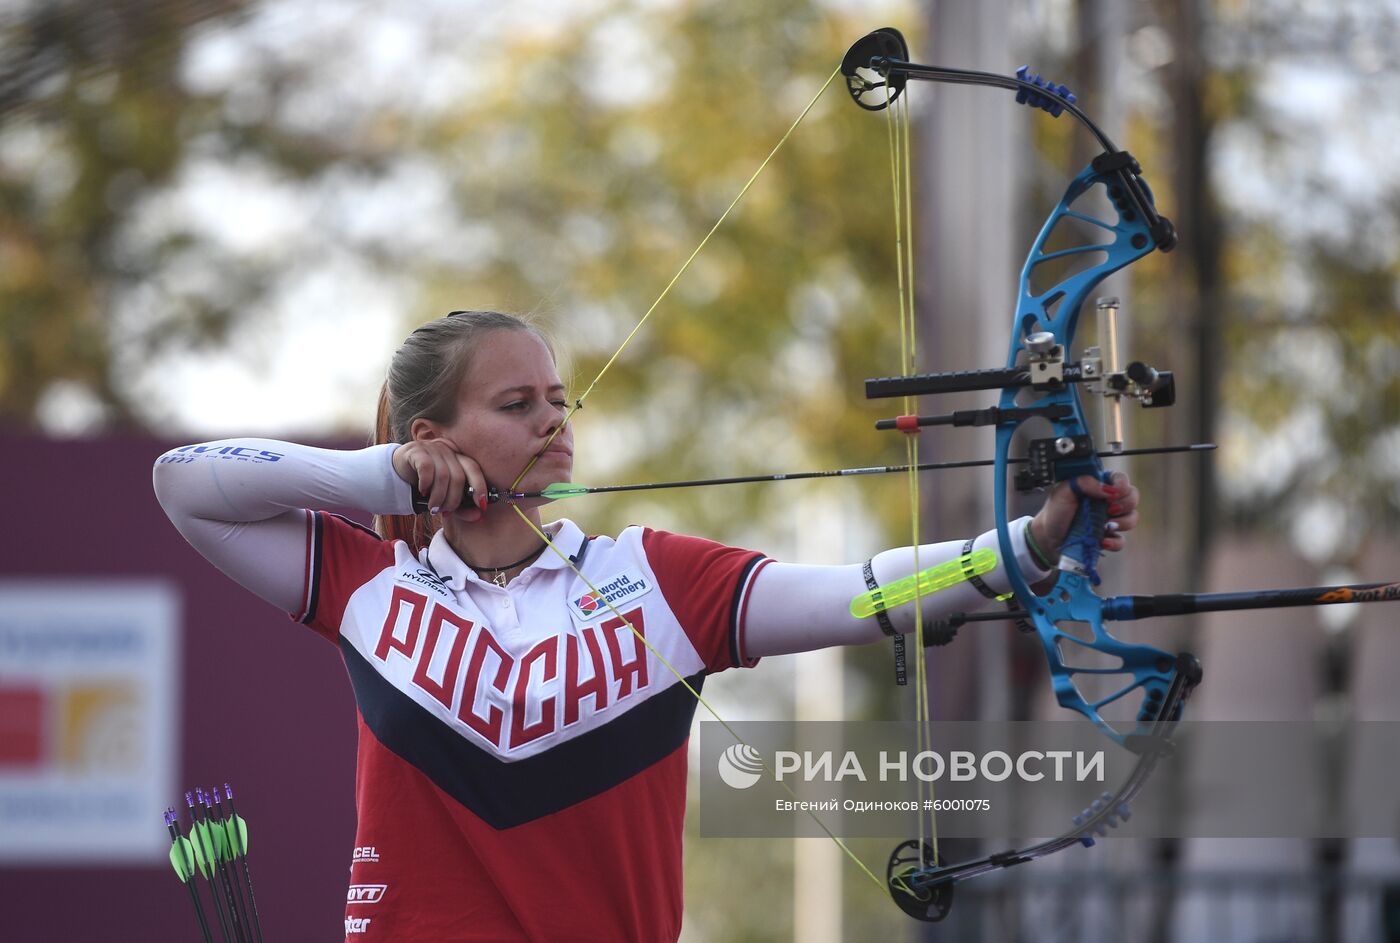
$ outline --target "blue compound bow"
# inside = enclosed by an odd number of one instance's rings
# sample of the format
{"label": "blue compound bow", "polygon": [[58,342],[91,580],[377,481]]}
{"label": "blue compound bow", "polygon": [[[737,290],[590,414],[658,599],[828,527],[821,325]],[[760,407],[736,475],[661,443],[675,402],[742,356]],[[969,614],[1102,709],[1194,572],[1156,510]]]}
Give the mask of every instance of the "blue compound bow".
{"label": "blue compound bow", "polygon": [[[1014,560],[1007,508],[1008,467],[1019,465],[1014,484],[1024,492],[1089,475],[1107,479],[1080,403],[1080,385],[1104,398],[1108,452],[1122,455],[1121,407],[1125,398],[1150,407],[1169,406],[1174,398],[1173,376],[1136,362],[1120,366],[1116,338],[1117,301],[1099,299],[1099,345],[1070,360],[1080,309],[1102,279],[1155,250],[1169,251],[1176,241],[1172,224],[1158,213],[1136,160],[1118,148],[1084,115],[1067,89],[1020,70],[1015,77],[913,64],[901,33],[888,27],[871,33],[850,48],[839,69],[856,104],[872,112],[885,109],[902,95],[909,79],[998,87],[1014,91],[1019,101],[1057,116],[1067,112],[1089,130],[1104,151],[1076,177],[1043,227],[1024,265],[1006,367],[948,374],[909,375],[867,380],[869,398],[983,390],[1001,390],[998,406],[940,416],[905,416],[877,424],[911,433],[928,425],[996,426],[995,509],[1001,557]],[[1304,588],[1231,593],[1101,597],[1095,593],[1100,545],[1107,523],[1106,503],[1081,495],[1078,513],[1063,547],[1053,590],[1034,594],[1015,566],[1007,568],[1014,596],[1006,612],[962,614],[925,634],[925,645],[946,642],[964,623],[1013,619],[1040,638],[1059,703],[1082,714],[1138,759],[1120,788],[1095,800],[1061,837],[953,865],[940,862],[931,842],[921,837],[904,842],[891,854],[884,882],[903,911],[929,922],[947,916],[955,883],[1078,845],[1092,845],[1094,835],[1116,824],[1171,746],[1168,735],[1202,674],[1195,657],[1121,641],[1104,630],[1103,622],[1214,611],[1400,600],[1400,583]],[[589,488],[558,483],[538,492],[515,491],[533,462],[506,488],[492,488],[491,501],[622,491],[970,466],[985,462],[920,463],[913,447],[908,465]],[[564,417],[569,420],[813,105],[813,99]],[[1135,724],[1120,730],[1100,715],[1103,707],[1134,696],[1138,699]],[[1031,438],[1025,457],[1010,457],[1013,438],[1029,419],[1049,426],[1049,434]],[[1096,234],[1080,244],[1052,249],[1052,239],[1077,226]],[[1066,264],[1078,267],[1046,288],[1036,287]],[[840,848],[877,883],[881,881],[837,838]],[[1199,451],[1211,445],[1188,445],[1136,451]],[[650,643],[610,604],[611,611],[650,648]],[[1101,195],[1102,208],[1084,208]],[[571,567],[567,552],[553,548]]]}
{"label": "blue compound bow", "polygon": [[[1007,491],[1012,442],[1023,423],[1033,420],[1049,425],[1049,434],[1030,439],[1026,463],[1016,476],[1017,490],[1033,490],[1086,475],[1108,481],[1078,394],[1081,383],[1105,396],[1111,428],[1119,428],[1122,399],[1135,399],[1145,406],[1169,406],[1175,394],[1171,376],[1137,362],[1119,370],[1114,331],[1117,301],[1100,301],[1100,349],[1090,349],[1078,362],[1069,359],[1081,310],[1093,289],[1109,275],[1156,250],[1168,251],[1176,244],[1173,224],[1158,213],[1135,158],[1118,148],[1079,110],[1068,90],[1020,70],[1016,77],[914,64],[897,29],[881,29],[861,39],[847,53],[842,68],[853,100],[868,111],[886,108],[902,94],[909,79],[1000,87],[1015,91],[1018,100],[1056,115],[1067,111],[1090,131],[1104,151],[1076,177],[1042,228],[1023,267],[1006,368],[871,379],[865,386],[869,398],[1000,389],[998,406],[940,416],[905,416],[878,424],[910,433],[928,425],[995,426],[995,517],[1002,559],[1015,560],[1008,520]],[[1033,592],[1016,566],[1006,568],[1014,593],[1013,614],[1040,636],[1058,703],[1084,715],[1117,743],[1138,755],[1134,768],[1116,792],[1103,794],[1063,835],[1044,842],[956,864],[942,863],[924,838],[904,842],[891,856],[886,875],[895,901],[906,913],[923,920],[938,920],[947,914],[956,882],[1092,841],[1092,834],[1117,823],[1171,744],[1165,737],[1202,674],[1196,658],[1119,640],[1104,629],[1106,601],[1096,594],[1097,565],[1108,516],[1106,502],[1081,495],[1078,512],[1064,545],[1054,588],[1042,596]],[[1100,710],[1136,692],[1140,700],[1136,725],[1125,733],[1104,720]],[[1072,220],[1094,233],[1091,242],[1054,250],[1047,247]],[[1078,269],[1046,288],[1037,288],[1041,273],[1070,264]],[[1078,208],[1100,187],[1108,219]],[[1089,675],[1107,692],[1088,700],[1080,688]],[[1121,450],[1121,432],[1112,446]]]}

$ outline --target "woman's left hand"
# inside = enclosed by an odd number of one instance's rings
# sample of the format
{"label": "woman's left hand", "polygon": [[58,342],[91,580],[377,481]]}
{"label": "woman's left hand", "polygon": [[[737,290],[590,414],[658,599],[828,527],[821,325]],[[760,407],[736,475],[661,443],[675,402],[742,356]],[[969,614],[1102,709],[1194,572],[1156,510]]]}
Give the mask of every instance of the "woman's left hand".
{"label": "woman's left hand", "polygon": [[[1140,496],[1138,489],[1132,485],[1127,474],[1122,472],[1112,472],[1112,484],[1105,484],[1088,475],[1078,477],[1077,484],[1084,495],[1107,500],[1109,518],[1102,545],[1105,551],[1121,551],[1125,544],[1123,533],[1136,527],[1139,520],[1138,507]],[[1041,510],[1031,522],[1031,532],[1036,545],[1052,563],[1058,561],[1061,546],[1078,510],[1079,498],[1066,481],[1057,483],[1051,490]]]}

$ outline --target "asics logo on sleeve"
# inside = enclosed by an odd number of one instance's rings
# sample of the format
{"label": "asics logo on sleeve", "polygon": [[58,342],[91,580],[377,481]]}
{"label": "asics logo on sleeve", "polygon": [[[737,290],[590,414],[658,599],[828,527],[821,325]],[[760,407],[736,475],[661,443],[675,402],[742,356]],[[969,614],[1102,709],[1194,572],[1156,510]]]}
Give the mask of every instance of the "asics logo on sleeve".
{"label": "asics logo on sleeve", "polygon": [[250,461],[258,464],[276,462],[286,456],[280,453],[244,446],[189,445],[177,449],[163,457],[160,461],[191,461],[198,456],[231,460]]}

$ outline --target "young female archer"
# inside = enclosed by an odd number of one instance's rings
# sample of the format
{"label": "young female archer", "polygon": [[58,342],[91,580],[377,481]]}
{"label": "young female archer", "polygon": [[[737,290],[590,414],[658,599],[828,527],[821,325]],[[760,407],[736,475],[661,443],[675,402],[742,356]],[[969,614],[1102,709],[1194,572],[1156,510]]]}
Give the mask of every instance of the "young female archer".
{"label": "young female archer", "polygon": [[[707,540],[632,526],[615,537],[589,537],[568,519],[541,524],[541,499],[488,503],[490,486],[528,491],[571,479],[574,442],[564,419],[567,400],[550,344],[539,330],[510,315],[459,311],[416,329],[394,355],[380,403],[375,446],[345,453],[262,439],[236,439],[174,449],[154,464],[154,488],[168,516],[193,547],[229,576],[339,647],[352,681],[359,717],[356,847],[374,847],[378,859],[355,861],[350,884],[386,887],[370,907],[352,899],[346,919],[362,941],[662,941],[680,935],[687,739],[697,702],[680,677],[698,689],[706,675],[774,655],[874,642],[914,626],[912,606],[889,611],[885,626],[849,615],[852,597],[914,572],[914,548],[885,550],[863,565],[797,566]],[[1047,579],[1078,503],[1067,486],[1059,486],[1035,517],[1012,524],[1014,561],[1031,584]],[[1111,504],[1105,549],[1118,551],[1137,520],[1138,493],[1121,473],[1110,486],[1082,477],[1080,489]],[[995,572],[923,599],[924,619],[977,608],[1008,587],[1001,563]],[[924,545],[917,553],[922,568],[998,543],[994,529],[975,538]],[[376,532],[320,509],[349,506],[376,515]],[[413,513],[414,489],[427,499],[428,513]]]}

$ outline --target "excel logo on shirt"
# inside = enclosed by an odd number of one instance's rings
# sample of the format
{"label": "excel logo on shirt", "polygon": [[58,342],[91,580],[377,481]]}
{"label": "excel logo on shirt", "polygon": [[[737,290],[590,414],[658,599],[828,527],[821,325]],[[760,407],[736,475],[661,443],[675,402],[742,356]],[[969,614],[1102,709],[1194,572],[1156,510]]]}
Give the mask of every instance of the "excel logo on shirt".
{"label": "excel logo on shirt", "polygon": [[593,587],[571,600],[570,607],[575,617],[585,622],[601,617],[609,612],[609,607],[628,602],[650,591],[652,587],[646,577],[636,569],[623,572],[604,581],[595,583]]}

